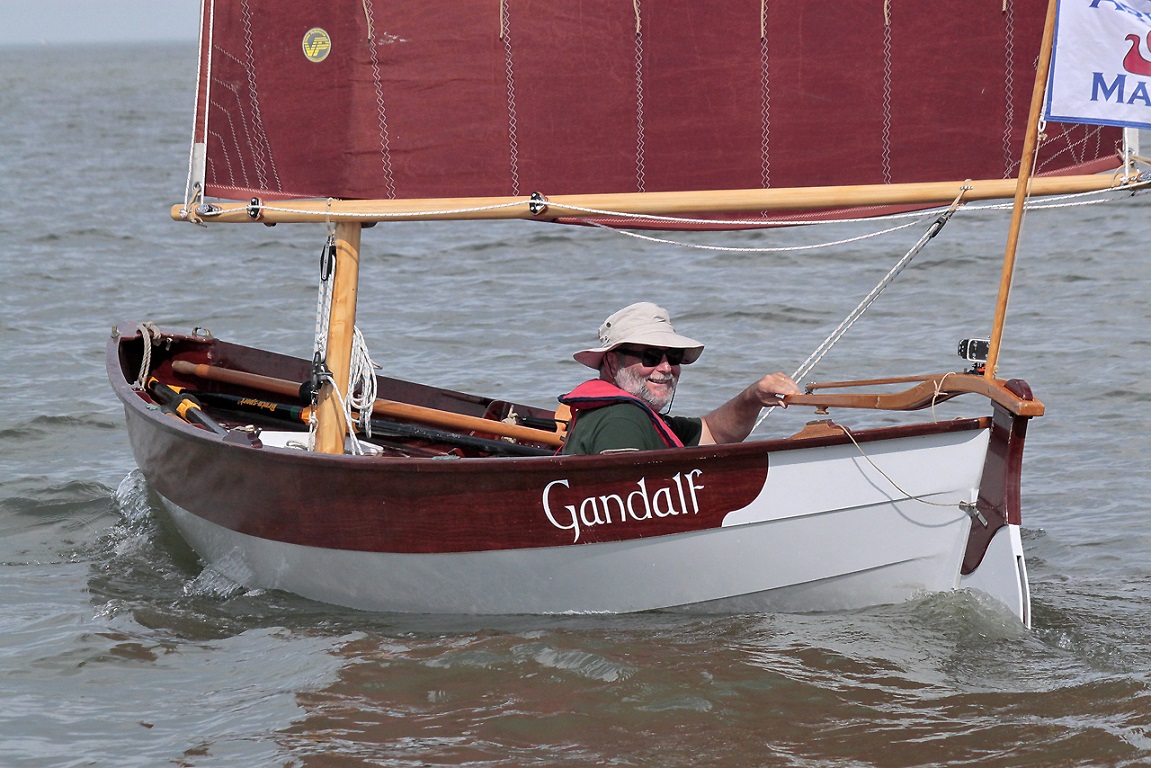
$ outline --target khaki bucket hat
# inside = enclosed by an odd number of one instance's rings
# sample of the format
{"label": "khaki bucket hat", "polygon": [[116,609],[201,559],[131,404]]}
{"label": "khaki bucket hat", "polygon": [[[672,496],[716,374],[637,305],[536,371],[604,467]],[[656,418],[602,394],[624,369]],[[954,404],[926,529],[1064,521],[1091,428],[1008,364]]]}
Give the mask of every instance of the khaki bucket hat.
{"label": "khaki bucket hat", "polygon": [[600,346],[580,351],[573,355],[575,360],[588,367],[598,369],[605,353],[625,344],[633,344],[653,347],[685,349],[684,364],[691,363],[698,359],[704,348],[702,343],[676,333],[672,325],[667,310],[651,302],[640,302],[621,309],[606,319],[599,329]]}

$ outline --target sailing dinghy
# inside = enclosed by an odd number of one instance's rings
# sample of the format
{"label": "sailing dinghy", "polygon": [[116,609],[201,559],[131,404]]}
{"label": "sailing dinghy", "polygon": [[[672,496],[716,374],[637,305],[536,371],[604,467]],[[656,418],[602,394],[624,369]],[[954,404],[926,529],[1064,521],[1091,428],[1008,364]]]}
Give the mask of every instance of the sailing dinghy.
{"label": "sailing dinghy", "polygon": [[[554,410],[364,373],[354,324],[362,229],[390,221],[504,219],[650,229],[744,229],[1006,198],[1103,190],[1131,184],[1119,129],[1052,122],[1035,142],[1053,13],[1038,2],[975,0],[965,4],[961,34],[944,38],[939,22],[954,4],[919,0],[847,0],[821,12],[798,0],[537,3],[527,2],[389,4],[372,0],[285,4],[262,0],[207,0],[203,3],[196,113],[188,189],[173,218],[205,225],[228,222],[325,224],[321,332],[310,355],[292,357],[132,320],[119,324],[107,346],[107,366],[139,468],[189,543],[209,566],[244,586],[287,590],[320,601],[376,611],[498,614],[639,611],[672,607],[716,611],[854,609],[962,587],[980,590],[1029,625],[1029,593],[1020,533],[1020,473],[1028,422],[1044,410],[1025,381],[996,379],[999,313],[983,371],[815,385],[788,404],[817,409],[812,424],[791,437],[734,444],[591,456],[558,456],[567,418]],[[960,395],[987,401],[986,416],[864,429],[848,427],[854,409],[919,410]]]}

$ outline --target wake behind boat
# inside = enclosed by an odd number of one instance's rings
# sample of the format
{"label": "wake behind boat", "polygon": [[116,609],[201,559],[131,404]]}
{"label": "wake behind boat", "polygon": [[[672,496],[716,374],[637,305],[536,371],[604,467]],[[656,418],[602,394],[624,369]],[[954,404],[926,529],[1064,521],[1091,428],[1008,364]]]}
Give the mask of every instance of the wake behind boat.
{"label": "wake behind boat", "polygon": [[[1015,241],[1028,194],[1073,194],[1146,185],[1118,128],[1063,123],[1038,126],[1056,6],[981,0],[965,10],[967,26],[954,40],[939,40],[935,4],[846,2],[833,17],[812,18],[805,3],[583,3],[580,7],[436,2],[397,9],[371,0],[299,8],[263,1],[208,0],[203,6],[199,84],[188,190],[172,217],[197,223],[325,223],[316,345],[306,357],[293,358],[131,320],[118,326],[106,349],[109,377],[124,406],[136,462],[188,541],[211,567],[245,586],[285,589],[318,600],[369,610],[458,613],[618,612],[670,608],[709,610],[839,610],[902,600],[930,591],[977,588],[1029,625],[1029,592],[1020,535],[1020,477],[1027,422],[1044,411],[1025,382],[997,378],[997,362]],[[1000,298],[982,370],[883,380],[814,383],[787,403],[817,409],[809,426],[790,438],[608,455],[561,456],[567,413],[422,385],[372,373],[355,324],[362,228],[391,220],[506,219],[648,229],[748,229],[951,205],[920,239],[922,248],[964,203],[1015,198]],[[920,410],[959,395],[987,398],[986,416],[868,429],[844,426],[851,409]]]}

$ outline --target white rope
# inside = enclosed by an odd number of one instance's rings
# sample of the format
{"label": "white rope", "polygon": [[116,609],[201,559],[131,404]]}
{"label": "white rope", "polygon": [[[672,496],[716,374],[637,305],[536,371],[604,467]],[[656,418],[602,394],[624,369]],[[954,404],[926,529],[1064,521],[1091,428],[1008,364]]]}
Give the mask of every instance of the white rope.
{"label": "white rope", "polygon": [[[317,362],[322,363],[326,358],[336,259],[334,251],[335,245],[333,226],[329,220],[328,225],[328,236],[321,255],[320,266],[320,279],[318,284],[316,316],[314,336],[313,355],[314,366]],[[309,415],[309,432],[307,446],[309,451],[315,449],[318,424],[316,409],[312,408]],[[320,381],[314,381],[313,404],[319,391]],[[338,398],[341,397],[333,379],[331,384]]]}
{"label": "white rope", "polygon": [[133,389],[139,391],[146,389],[148,379],[150,375],[152,347],[160,345],[161,333],[158,327],[153,322],[141,322],[137,328],[142,338],[143,346],[143,351],[141,365],[136,379],[132,385]]}
{"label": "white rope", "polygon": [[365,437],[371,438],[371,422],[372,408],[376,398],[376,381],[375,372],[379,367],[371,359],[363,336],[358,327],[354,327],[352,354],[349,378],[349,393],[345,403],[346,417],[349,424],[356,420],[355,413],[359,412],[358,423]]}
{"label": "white rope", "polygon": [[[863,300],[852,310],[829,336],[821,343],[792,375],[792,379],[798,381],[808,374],[846,333],[913,259],[939,231],[959,206],[962,195],[962,191],[948,210],[938,217],[932,225],[921,237],[888,272]],[[753,433],[774,410],[774,406],[765,410],[752,428]]]}
{"label": "white rope", "polygon": [[[327,342],[334,282],[335,255],[329,252],[335,242],[330,235],[325,247],[325,252],[321,257],[322,265],[326,263],[330,266],[330,270],[325,275],[325,267],[321,265],[321,278],[318,285],[314,346],[313,353],[321,359],[326,358],[327,348]],[[324,261],[330,258],[330,262]]]}
{"label": "white rope", "polygon": [[[356,420],[351,416],[352,408],[350,399],[345,399],[330,372],[326,372],[320,375],[320,383],[328,385],[331,393],[337,400],[345,421],[347,441],[350,452],[354,455],[364,455],[369,452],[356,436]],[[308,451],[315,451],[316,416],[314,408],[309,422],[310,426],[308,445]]]}
{"label": "white rope", "polygon": [[617,234],[657,244],[717,252],[758,253],[779,253],[812,250],[849,244],[888,234],[918,225],[932,216],[921,216],[914,221],[853,237],[805,245],[793,246],[759,247],[741,247],[695,244],[655,237],[625,230],[617,229],[603,223],[589,220],[580,220],[586,224],[608,230]]}
{"label": "white rope", "polygon": [[[340,405],[347,427],[347,432],[352,454],[363,455],[366,451],[356,436],[357,423],[366,437],[371,437],[371,410],[376,398],[376,385],[375,370],[379,367],[371,360],[363,335],[358,327],[354,327],[349,373],[348,394],[341,392],[325,363],[319,376],[320,382],[330,386]],[[321,258],[321,271],[318,289],[313,360],[323,363],[326,359],[336,264],[336,258],[333,251],[335,242],[333,227],[329,222],[329,233]],[[314,450],[318,424],[314,408],[309,419],[308,450]],[[359,413],[358,422],[355,414]]]}
{"label": "white rope", "polygon": [[963,503],[945,503],[930,501],[907,491],[878,466],[864,450],[847,427],[839,424],[831,425],[837,427],[848,437],[858,450],[860,454],[867,462],[877,472],[899,492],[909,499],[928,505],[944,508],[963,507]]}

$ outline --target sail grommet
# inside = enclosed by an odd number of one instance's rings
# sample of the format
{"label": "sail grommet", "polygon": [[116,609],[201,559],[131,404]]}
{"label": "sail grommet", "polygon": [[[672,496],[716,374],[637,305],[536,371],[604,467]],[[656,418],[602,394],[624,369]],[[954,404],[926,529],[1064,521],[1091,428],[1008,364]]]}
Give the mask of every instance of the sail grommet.
{"label": "sail grommet", "polygon": [[540,192],[533,192],[530,197],[529,208],[530,213],[534,216],[538,216],[547,211],[547,199]]}
{"label": "sail grommet", "polygon": [[262,215],[262,205],[260,199],[256,197],[252,197],[246,209],[247,214],[252,221],[259,221]]}

